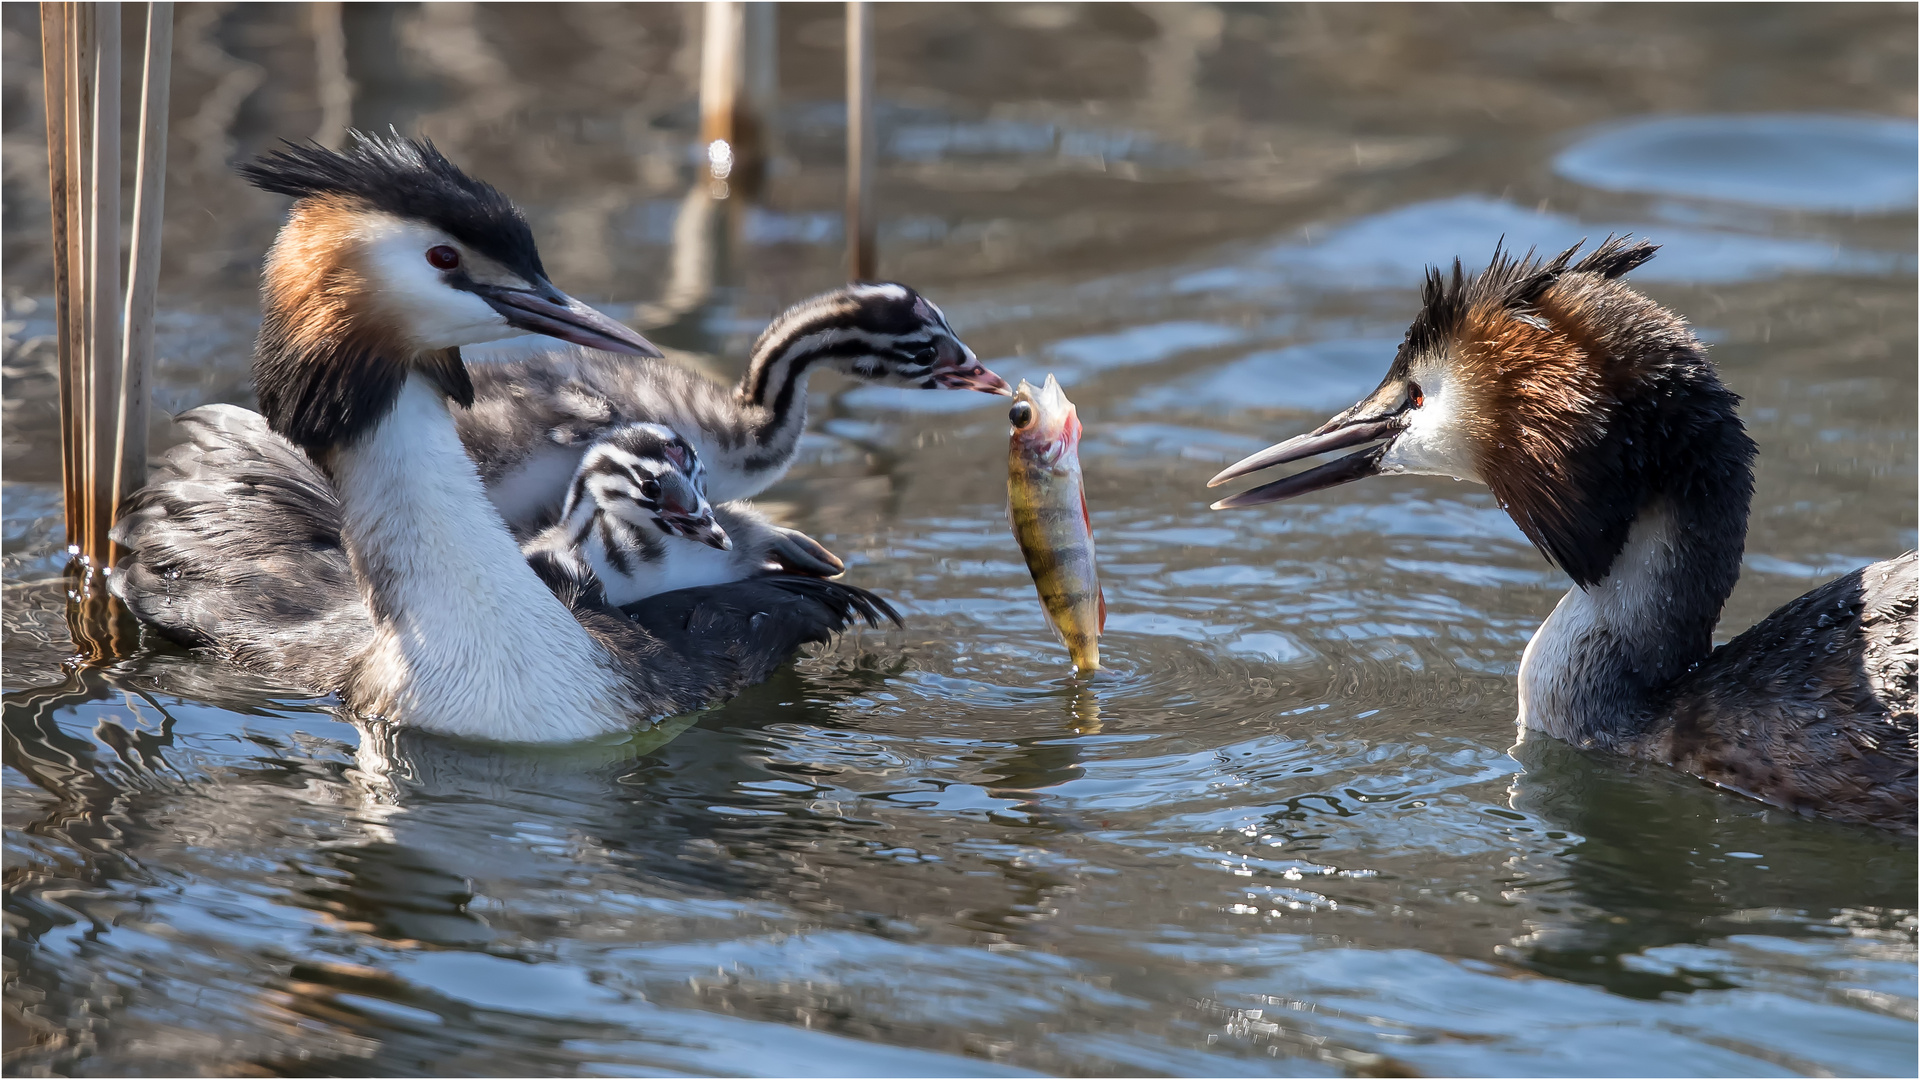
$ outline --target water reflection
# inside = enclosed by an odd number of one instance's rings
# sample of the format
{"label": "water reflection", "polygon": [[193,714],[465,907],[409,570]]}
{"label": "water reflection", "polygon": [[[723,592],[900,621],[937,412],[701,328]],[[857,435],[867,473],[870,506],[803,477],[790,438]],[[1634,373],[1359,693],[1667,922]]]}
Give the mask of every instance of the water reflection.
{"label": "water reflection", "polygon": [[1674,945],[1704,945],[1734,934],[1771,934],[1814,939],[1837,932],[1827,913],[1854,912],[1846,924],[1887,932],[1911,920],[1910,899],[1919,883],[1910,854],[1867,829],[1796,820],[1784,811],[1728,798],[1699,781],[1640,763],[1581,753],[1552,740],[1525,740],[1514,752],[1522,767],[1511,788],[1511,807],[1568,835],[1571,842],[1551,882],[1529,883],[1525,888],[1550,890],[1592,911],[1591,917],[1528,938],[1515,954],[1535,970],[1637,997],[1729,987],[1719,973],[1664,969],[1639,962],[1641,954]]}

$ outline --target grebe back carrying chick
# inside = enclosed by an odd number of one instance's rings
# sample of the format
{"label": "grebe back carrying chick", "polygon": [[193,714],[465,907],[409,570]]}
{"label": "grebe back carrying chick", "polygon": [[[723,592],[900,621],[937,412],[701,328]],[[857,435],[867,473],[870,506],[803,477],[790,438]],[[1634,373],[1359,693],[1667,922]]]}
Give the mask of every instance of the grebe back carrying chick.
{"label": "grebe back carrying chick", "polygon": [[110,580],[135,614],[176,640],[341,696],[351,708],[443,734],[528,741],[575,739],[624,729],[641,720],[701,707],[767,674],[797,647],[887,609],[863,591],[809,578],[766,578],[705,590],[630,620],[616,610],[556,596],[531,569],[492,504],[456,431],[452,408],[471,402],[474,388],[458,347],[520,333],[546,334],[598,349],[657,356],[640,336],[561,293],[547,281],[530,230],[517,208],[494,188],[468,177],[424,141],[362,137],[349,153],[293,146],[241,169],[256,186],[297,198],[266,262],[255,382],[264,417],[225,405],[185,415],[191,441],[169,454],[151,483],[134,497],[113,536],[130,553]]}
{"label": "grebe back carrying chick", "polygon": [[1865,567],[1809,592],[1716,650],[1711,635],[1739,574],[1752,492],[1754,447],[1702,346],[1680,318],[1615,279],[1654,256],[1655,245],[1611,238],[1575,264],[1578,244],[1545,263],[1501,254],[1478,276],[1428,274],[1422,306],[1382,383],[1371,395],[1313,431],[1250,456],[1216,475],[1210,487],[1257,470],[1339,449],[1374,445],[1324,465],[1219,501],[1216,509],[1279,501],[1381,473],[1444,475],[1487,484],[1521,531],[1576,584],[1526,646],[1518,676],[1521,725],[1574,743],[1670,764],[1708,780],[1793,810],[1913,832],[1916,818],[1916,560],[1913,553]]}

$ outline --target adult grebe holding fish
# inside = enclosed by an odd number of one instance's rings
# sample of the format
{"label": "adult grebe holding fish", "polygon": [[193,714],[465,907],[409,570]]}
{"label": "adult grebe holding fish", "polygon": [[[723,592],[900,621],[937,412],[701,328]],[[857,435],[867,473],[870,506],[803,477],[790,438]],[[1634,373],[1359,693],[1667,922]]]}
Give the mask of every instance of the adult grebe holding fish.
{"label": "adult grebe holding fish", "polygon": [[1098,639],[1104,628],[1106,608],[1095,565],[1094,544],[1077,454],[1082,430],[1075,407],[1066,397],[1052,374],[1038,391],[1023,379],[1010,409],[1009,486],[1011,523],[1049,620],[1082,674],[1099,669]]}

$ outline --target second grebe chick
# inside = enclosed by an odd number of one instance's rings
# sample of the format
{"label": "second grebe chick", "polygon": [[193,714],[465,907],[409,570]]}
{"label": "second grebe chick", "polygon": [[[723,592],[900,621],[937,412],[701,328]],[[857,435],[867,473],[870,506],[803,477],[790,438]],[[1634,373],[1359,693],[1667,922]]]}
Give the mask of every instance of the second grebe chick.
{"label": "second grebe chick", "polygon": [[831,578],[845,568],[838,558],[803,533],[774,526],[743,501],[712,508],[703,494],[703,470],[696,451],[676,433],[658,424],[635,424],[616,429],[588,448],[569,490],[561,519],[521,547],[536,570],[552,587],[595,588],[604,602],[618,608],[663,592],[732,582],[767,573],[789,573]]}
{"label": "second grebe chick", "polygon": [[1757,452],[1703,347],[1681,319],[1616,279],[1655,255],[1655,245],[1611,238],[1576,263],[1578,245],[1545,262],[1497,255],[1478,276],[1429,274],[1420,311],[1378,389],[1322,426],[1229,466],[1211,484],[1333,450],[1367,446],[1343,458],[1222,500],[1215,508],[1245,507],[1290,498],[1379,474],[1445,475],[1486,484],[1524,534],[1575,583],[1528,643],[1519,668],[1519,724],[1573,743],[1671,764],[1707,780],[1796,811],[1912,832],[1916,823],[1916,613],[1920,600],[1914,553],[1862,568],[1807,593],[1716,650],[1712,633],[1740,572]]}

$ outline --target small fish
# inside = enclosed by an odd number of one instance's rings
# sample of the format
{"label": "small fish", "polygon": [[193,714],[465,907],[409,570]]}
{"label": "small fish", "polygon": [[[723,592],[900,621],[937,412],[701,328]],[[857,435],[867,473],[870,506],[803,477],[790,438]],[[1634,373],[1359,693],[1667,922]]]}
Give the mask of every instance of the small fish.
{"label": "small fish", "polygon": [[1052,374],[1038,390],[1022,380],[1010,410],[1009,487],[1011,528],[1021,548],[1050,623],[1082,673],[1099,669],[1098,639],[1104,628],[1106,608],[1095,565],[1094,543],[1077,452],[1082,429],[1075,407],[1066,397]]}

